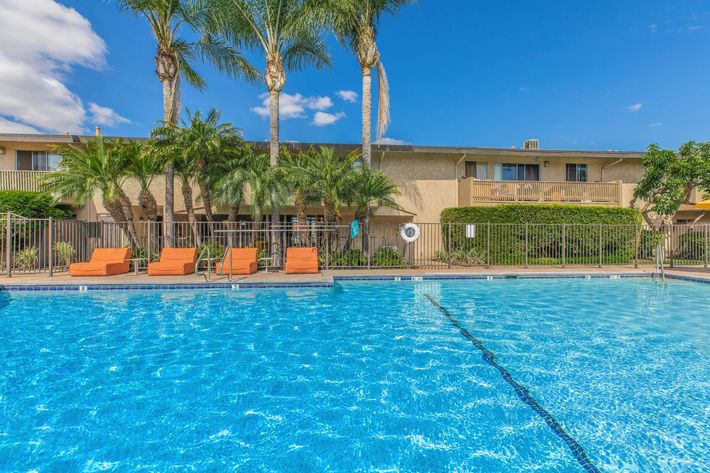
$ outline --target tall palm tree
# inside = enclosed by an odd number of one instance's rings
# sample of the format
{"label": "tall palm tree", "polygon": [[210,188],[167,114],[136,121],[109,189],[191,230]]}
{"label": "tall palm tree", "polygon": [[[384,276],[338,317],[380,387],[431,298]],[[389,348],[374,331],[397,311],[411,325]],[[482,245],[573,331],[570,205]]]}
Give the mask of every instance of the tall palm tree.
{"label": "tall palm tree", "polygon": [[385,69],[376,43],[377,27],[383,13],[395,14],[404,6],[414,2],[414,0],[312,0],[317,7],[328,18],[339,40],[355,53],[360,64],[362,75],[362,145],[363,162],[369,167],[371,163],[372,113],[372,69],[377,67],[378,83],[377,143],[381,141],[390,122],[390,111],[389,86]]}
{"label": "tall palm tree", "polygon": [[[325,44],[320,36],[321,26],[320,10],[305,0],[212,0],[217,7],[224,33],[239,47],[246,47],[258,50],[264,54],[266,64],[264,78],[269,95],[270,123],[270,165],[274,167],[278,165],[280,147],[279,138],[279,98],[286,81],[286,70],[299,70],[311,65],[319,69],[330,65],[329,58]],[[280,219],[278,206],[272,206],[271,223],[278,223]],[[278,241],[275,230],[271,239]]]}
{"label": "tall palm tree", "polygon": [[184,159],[191,161],[194,166],[194,176],[200,191],[200,197],[203,201],[207,222],[214,222],[213,208],[213,189],[216,180],[223,169],[222,163],[228,158],[228,154],[232,152],[231,148],[241,144],[241,132],[229,123],[219,124],[220,112],[212,108],[204,118],[199,111],[193,114],[187,112],[187,119],[182,122],[182,127],[179,133],[179,139]]}
{"label": "tall palm tree", "polygon": [[138,199],[138,203],[146,219],[152,222],[157,221],[158,215],[158,208],[156,199],[150,188],[155,178],[163,172],[165,166],[158,154],[153,151],[150,146],[137,142],[133,142],[126,145],[124,150],[125,154],[126,168],[127,175],[138,183],[140,189]]}
{"label": "tall palm tree", "polygon": [[135,230],[131,203],[122,187],[127,178],[125,144],[120,140],[107,140],[101,137],[89,141],[84,145],[65,145],[58,147],[57,151],[61,157],[58,170],[45,176],[43,182],[48,190],[62,197],[70,197],[76,206],[84,206],[97,191],[101,196],[103,205],[117,224],[124,225],[131,245],[139,247],[139,240]]}
{"label": "tall palm tree", "polygon": [[[204,0],[115,0],[121,10],[145,18],[149,24],[157,43],[157,50],[155,58],[156,74],[162,85],[163,93],[163,122],[177,124],[180,108],[180,86],[183,79],[189,84],[200,89],[207,87],[205,81],[193,67],[192,63],[197,59],[207,62],[231,76],[257,81],[258,73],[239,51],[226,43],[217,32],[214,11],[209,8],[209,3]],[[174,167],[169,163],[165,170],[165,194],[164,217],[166,246],[174,246],[173,222],[174,218]],[[181,29],[188,29],[188,39],[181,36]]]}

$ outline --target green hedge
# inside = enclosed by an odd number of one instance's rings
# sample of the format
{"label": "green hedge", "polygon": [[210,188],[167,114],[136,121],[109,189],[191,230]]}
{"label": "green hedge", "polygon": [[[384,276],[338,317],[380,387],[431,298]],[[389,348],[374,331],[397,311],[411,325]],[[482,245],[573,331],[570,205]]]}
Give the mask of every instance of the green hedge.
{"label": "green hedge", "polygon": [[592,206],[560,205],[547,204],[543,205],[504,205],[449,208],[441,212],[441,223],[488,223],[523,224],[527,223],[544,224],[595,224],[618,225],[639,225],[643,222],[641,213],[634,209],[615,208]]}
{"label": "green hedge", "polygon": [[[499,205],[497,206],[457,208],[445,209],[441,215],[444,249],[437,256],[437,260],[450,260],[452,264],[469,265],[482,264],[521,265],[526,262],[531,265],[547,265],[562,264],[563,258],[567,264],[598,264],[600,260],[605,264],[624,264],[633,260],[636,249],[636,239],[642,220],[641,212],[631,209],[561,205]],[[476,236],[471,238],[466,236],[466,223],[476,224]]]}
{"label": "green hedge", "polygon": [[47,218],[51,217],[61,219],[71,218],[72,213],[58,207],[54,198],[49,193],[22,191],[0,191],[0,213],[10,212],[28,218]]}

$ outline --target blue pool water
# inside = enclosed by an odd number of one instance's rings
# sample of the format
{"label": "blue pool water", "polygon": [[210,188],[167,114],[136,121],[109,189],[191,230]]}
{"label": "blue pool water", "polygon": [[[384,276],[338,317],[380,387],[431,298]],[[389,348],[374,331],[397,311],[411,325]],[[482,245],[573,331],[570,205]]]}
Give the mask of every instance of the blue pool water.
{"label": "blue pool water", "polygon": [[337,284],[333,289],[96,292],[82,293],[0,293],[0,471],[245,471],[249,472],[366,471],[392,472],[531,471],[691,472],[710,471],[710,285],[674,281],[664,287],[649,279],[627,280],[529,280],[397,283],[354,282]]}

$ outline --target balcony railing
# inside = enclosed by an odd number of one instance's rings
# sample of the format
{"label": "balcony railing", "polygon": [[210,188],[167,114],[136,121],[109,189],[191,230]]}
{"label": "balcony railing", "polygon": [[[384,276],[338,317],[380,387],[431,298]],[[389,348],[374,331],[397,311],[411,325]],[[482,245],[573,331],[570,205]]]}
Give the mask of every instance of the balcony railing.
{"label": "balcony railing", "polygon": [[49,171],[29,171],[7,170],[2,170],[0,173],[0,190],[12,190],[31,191],[38,192],[42,190],[42,186],[40,184],[40,176],[44,175]]}
{"label": "balcony railing", "polygon": [[618,205],[621,200],[621,187],[619,183],[595,183],[551,181],[507,181],[471,180],[471,203],[528,202],[557,203],[580,203]]}

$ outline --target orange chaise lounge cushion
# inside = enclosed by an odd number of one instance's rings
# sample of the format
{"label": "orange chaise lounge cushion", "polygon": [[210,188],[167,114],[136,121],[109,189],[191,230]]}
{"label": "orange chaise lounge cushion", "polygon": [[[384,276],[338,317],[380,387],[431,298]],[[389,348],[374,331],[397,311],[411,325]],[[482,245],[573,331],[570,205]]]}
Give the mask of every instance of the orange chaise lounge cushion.
{"label": "orange chaise lounge cushion", "polygon": [[161,253],[160,261],[148,264],[148,275],[153,276],[186,275],[195,271],[195,266],[197,259],[197,248],[164,248]]}
{"label": "orange chaise lounge cushion", "polygon": [[[216,268],[217,274],[230,274],[230,268],[232,275],[249,275],[255,273],[257,270],[257,248],[234,248],[227,251],[224,259],[224,263],[217,263]],[[230,264],[230,252],[231,254],[231,267]]]}
{"label": "orange chaise lounge cushion", "polygon": [[93,253],[90,262],[84,263],[75,263],[70,265],[69,272],[72,277],[105,276],[124,274],[129,271],[129,260],[131,256],[131,248],[96,248]]}
{"label": "orange chaise lounge cushion", "polygon": [[286,257],[285,270],[286,274],[314,274],[318,273],[318,253],[316,248],[288,248]]}

